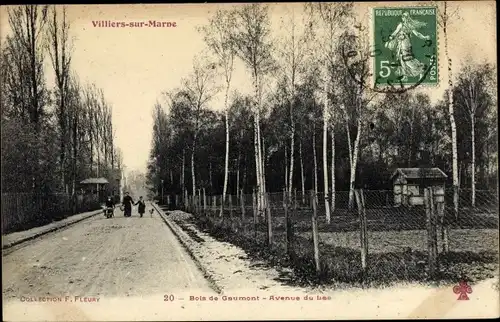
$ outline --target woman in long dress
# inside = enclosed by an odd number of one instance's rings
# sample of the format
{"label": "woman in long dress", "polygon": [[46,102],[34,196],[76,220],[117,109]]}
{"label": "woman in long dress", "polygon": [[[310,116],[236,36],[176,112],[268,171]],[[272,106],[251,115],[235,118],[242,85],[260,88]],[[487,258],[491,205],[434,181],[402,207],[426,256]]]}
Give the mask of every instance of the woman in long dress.
{"label": "woman in long dress", "polygon": [[396,58],[398,59],[399,65],[396,70],[396,74],[399,76],[403,76],[402,80],[406,81],[408,77],[415,77],[419,76],[421,78],[425,71],[425,67],[423,63],[416,59],[412,51],[411,36],[412,34],[423,40],[429,40],[431,36],[424,36],[416,30],[426,25],[426,23],[415,20],[410,17],[408,12],[404,12],[402,15],[402,20],[398,25],[395,31],[391,35],[385,45],[385,47],[395,52]]}

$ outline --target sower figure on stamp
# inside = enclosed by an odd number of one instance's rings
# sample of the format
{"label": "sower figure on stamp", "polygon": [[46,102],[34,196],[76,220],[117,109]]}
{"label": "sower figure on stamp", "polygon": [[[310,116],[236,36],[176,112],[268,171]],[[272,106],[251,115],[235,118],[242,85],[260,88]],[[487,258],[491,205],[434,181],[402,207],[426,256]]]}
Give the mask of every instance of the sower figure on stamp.
{"label": "sower figure on stamp", "polygon": [[145,207],[146,209],[145,203],[142,196],[141,195],[137,203],[133,204],[135,205],[139,205],[138,207],[138,211],[140,215],[140,217],[143,217],[143,215],[145,212]]}
{"label": "sower figure on stamp", "polygon": [[132,206],[134,203],[133,199],[131,197],[128,192],[126,192],[124,197],[122,203],[124,207],[124,215],[125,217],[129,217],[131,216]]}
{"label": "sower figure on stamp", "polygon": [[404,12],[402,15],[402,20],[398,25],[396,29],[389,38],[389,40],[384,46],[394,52],[398,62],[398,67],[396,71],[398,75],[403,77],[402,81],[406,81],[408,77],[415,77],[419,76],[421,79],[425,69],[424,64],[415,58],[412,48],[411,37],[412,34],[423,40],[429,40],[430,36],[425,36],[418,32],[416,29],[426,26],[426,23],[415,20],[410,17],[408,12]]}

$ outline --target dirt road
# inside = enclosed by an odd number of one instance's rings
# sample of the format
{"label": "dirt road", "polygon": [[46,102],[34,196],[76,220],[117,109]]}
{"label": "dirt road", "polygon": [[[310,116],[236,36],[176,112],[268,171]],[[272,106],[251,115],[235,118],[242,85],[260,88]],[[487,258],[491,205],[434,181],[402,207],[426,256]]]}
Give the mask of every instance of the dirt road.
{"label": "dirt road", "polygon": [[99,216],[84,221],[64,230],[40,238],[33,243],[17,250],[3,257],[3,300],[25,300],[48,296],[61,297],[69,296],[73,301],[75,296],[94,298],[131,297],[151,296],[153,294],[177,294],[185,292],[195,293],[196,291],[212,293],[210,286],[187,253],[183,249],[170,230],[156,213],[152,217],[148,211],[141,219],[135,206],[131,218],[124,218],[119,208],[115,212],[115,217],[111,219]]}

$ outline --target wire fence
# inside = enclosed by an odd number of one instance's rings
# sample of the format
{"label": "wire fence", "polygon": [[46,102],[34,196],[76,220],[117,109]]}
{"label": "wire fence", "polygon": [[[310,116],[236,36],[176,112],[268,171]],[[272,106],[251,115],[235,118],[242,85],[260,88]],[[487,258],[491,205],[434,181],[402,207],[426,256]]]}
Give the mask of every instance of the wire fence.
{"label": "wire fence", "polygon": [[70,194],[62,193],[47,194],[25,193],[2,193],[1,200],[2,234],[23,230],[66,218],[70,215],[99,209],[101,206],[97,195],[77,195],[75,200]]}
{"label": "wire fence", "polygon": [[[224,203],[221,196],[206,196],[201,189],[196,196],[189,196],[183,203],[181,196],[168,197],[167,203],[176,203],[182,209],[192,213],[200,225],[217,236],[247,248],[266,250],[284,258],[298,273],[345,282],[439,279],[476,278],[487,276],[498,269],[498,204],[498,193],[490,191],[476,191],[475,204],[471,203],[471,192],[463,189],[460,193],[458,214],[453,209],[453,192],[439,188],[426,188],[421,193],[398,196],[392,191],[357,190],[352,192],[340,191],[326,197],[323,193],[299,192],[268,193],[260,197],[260,208],[257,194],[227,195]],[[330,214],[327,218],[327,203]]]}

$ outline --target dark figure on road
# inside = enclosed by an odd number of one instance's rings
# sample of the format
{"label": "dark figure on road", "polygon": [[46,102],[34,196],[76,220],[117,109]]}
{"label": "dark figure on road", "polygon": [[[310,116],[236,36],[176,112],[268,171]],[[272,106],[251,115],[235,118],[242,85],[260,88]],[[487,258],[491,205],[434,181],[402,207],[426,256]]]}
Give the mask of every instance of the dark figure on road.
{"label": "dark figure on road", "polygon": [[140,217],[143,217],[143,215],[145,212],[145,207],[146,209],[145,203],[142,196],[140,196],[140,198],[137,203],[133,204],[135,205],[139,205],[138,207],[138,211],[140,215]]}
{"label": "dark figure on road", "polygon": [[131,216],[132,206],[134,203],[133,199],[130,196],[128,192],[126,192],[124,197],[122,203],[124,207],[124,215],[125,217],[129,217]]}
{"label": "dark figure on road", "polygon": [[109,208],[114,208],[114,202],[111,196],[109,196],[106,201],[106,207]]}
{"label": "dark figure on road", "polygon": [[108,218],[112,217],[114,212],[114,202],[111,196],[108,196],[108,197],[105,204],[106,207],[105,214]]}

